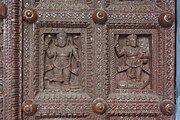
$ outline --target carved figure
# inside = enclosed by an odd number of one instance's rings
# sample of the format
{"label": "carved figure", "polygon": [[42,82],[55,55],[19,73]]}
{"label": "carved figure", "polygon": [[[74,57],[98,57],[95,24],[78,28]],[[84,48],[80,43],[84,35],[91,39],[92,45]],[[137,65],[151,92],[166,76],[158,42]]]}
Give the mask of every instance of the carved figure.
{"label": "carved figure", "polygon": [[[145,49],[143,49],[138,46],[137,35],[133,34],[132,34],[127,37],[128,38],[126,41],[126,45],[121,48],[120,48],[118,43],[116,43],[115,49],[116,55],[117,53],[118,58],[124,57],[124,65],[120,66],[119,65],[117,70],[119,74],[125,72],[125,76],[127,76],[120,80],[120,86],[129,87],[136,88],[137,86],[141,88],[143,88],[147,86],[149,82],[150,69],[149,66],[149,51]],[[119,35],[117,35],[116,38],[116,42],[118,41]],[[142,84],[142,86],[137,85],[136,83],[138,83]],[[132,83],[131,85],[128,83]]]}
{"label": "carved figure", "polygon": [[52,71],[54,77],[48,78],[45,79],[49,79],[50,82],[59,82],[64,85],[65,92],[70,90],[70,82],[71,74],[79,75],[78,74],[78,72],[79,68],[75,69],[72,68],[72,57],[76,58],[78,68],[80,65],[80,61],[77,48],[73,43],[73,37],[71,36],[67,36],[67,34],[66,33],[62,31],[62,32],[57,34],[57,39],[54,40],[54,44],[53,47],[50,48],[49,45],[50,41],[52,40],[50,35],[47,36],[45,44],[45,48],[46,54],[49,59],[52,59],[52,64],[48,66],[47,70],[44,72]]}

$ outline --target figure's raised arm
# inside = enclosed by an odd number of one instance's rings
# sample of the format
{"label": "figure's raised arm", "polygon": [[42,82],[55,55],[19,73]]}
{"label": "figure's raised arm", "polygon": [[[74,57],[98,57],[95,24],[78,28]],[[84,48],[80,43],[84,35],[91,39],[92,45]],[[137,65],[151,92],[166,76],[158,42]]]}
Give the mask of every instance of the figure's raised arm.
{"label": "figure's raised arm", "polygon": [[52,40],[52,36],[50,34],[46,36],[45,41],[45,50],[48,58],[50,58],[54,57],[53,48],[51,51],[49,48],[49,44]]}
{"label": "figure's raised arm", "polygon": [[73,55],[75,59],[79,62],[80,62],[80,60],[78,52],[78,48],[74,47],[72,48],[73,52]]}
{"label": "figure's raised arm", "polygon": [[52,37],[50,34],[46,36],[45,39],[44,46],[45,44],[44,49],[45,50],[46,50],[50,47],[49,46],[50,41],[51,43]]}
{"label": "figure's raised arm", "polygon": [[118,40],[119,40],[119,35],[116,35],[115,38],[115,47],[114,48],[117,55],[119,57],[123,56],[125,54],[125,50],[123,46],[123,48],[120,48]]}

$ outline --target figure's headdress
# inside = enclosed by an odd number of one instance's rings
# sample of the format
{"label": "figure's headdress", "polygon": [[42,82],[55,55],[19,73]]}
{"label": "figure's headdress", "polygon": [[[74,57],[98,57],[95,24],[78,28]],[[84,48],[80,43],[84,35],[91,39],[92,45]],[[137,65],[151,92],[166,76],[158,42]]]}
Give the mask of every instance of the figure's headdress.
{"label": "figure's headdress", "polygon": [[135,34],[130,34],[132,35],[128,35],[128,39],[137,39],[137,35]]}
{"label": "figure's headdress", "polygon": [[62,30],[57,34],[57,38],[60,36],[67,37],[67,35],[65,31],[63,30]]}
{"label": "figure's headdress", "polygon": [[57,35],[57,37],[54,41],[56,46],[57,45],[58,45],[59,36],[60,37],[64,37],[66,41],[67,37],[67,35],[65,31],[61,30]]}

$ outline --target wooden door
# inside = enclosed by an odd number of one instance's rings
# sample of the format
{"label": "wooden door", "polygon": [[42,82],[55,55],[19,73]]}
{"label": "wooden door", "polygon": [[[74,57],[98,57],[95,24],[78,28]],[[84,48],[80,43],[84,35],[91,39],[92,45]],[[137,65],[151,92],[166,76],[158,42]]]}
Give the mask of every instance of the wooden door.
{"label": "wooden door", "polygon": [[175,29],[174,20],[175,4],[175,0],[24,0],[20,1],[16,0],[7,0],[6,4],[8,13],[4,21],[4,39],[2,42],[5,46],[3,49],[4,61],[3,66],[5,71],[2,73],[4,80],[3,90],[8,90],[2,96],[3,113],[2,120],[15,120],[19,119],[24,120],[174,120],[174,81],[175,39],[174,35]]}

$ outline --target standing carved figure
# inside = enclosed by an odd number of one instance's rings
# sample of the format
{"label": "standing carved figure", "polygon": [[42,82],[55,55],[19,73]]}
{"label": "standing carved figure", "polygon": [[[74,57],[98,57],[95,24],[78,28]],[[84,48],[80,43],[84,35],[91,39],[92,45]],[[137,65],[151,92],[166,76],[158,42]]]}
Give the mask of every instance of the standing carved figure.
{"label": "standing carved figure", "polygon": [[[143,73],[150,74],[150,70],[148,65],[147,67],[149,56],[149,51],[145,50],[144,50],[138,46],[137,35],[133,34],[132,34],[127,37],[128,38],[126,42],[126,46],[125,46],[122,48],[120,48],[118,42],[116,45],[115,50],[118,57],[119,58],[123,56],[124,58],[124,65],[122,66],[118,66],[118,73],[126,72],[126,78],[124,79],[132,81],[136,83],[138,82],[141,83],[142,81],[142,80],[146,79],[143,74]],[[119,37],[118,35],[117,38]],[[144,85],[143,88],[145,87]],[[146,81],[147,83],[147,80]]]}
{"label": "standing carved figure", "polygon": [[46,71],[53,71],[53,77],[48,80],[51,82],[60,82],[64,87],[65,91],[69,91],[70,89],[70,82],[71,74],[78,74],[78,69],[73,69],[72,66],[72,58],[73,56],[76,60],[79,67],[80,61],[77,48],[73,43],[73,39],[72,36],[67,36],[67,34],[66,33],[62,31],[62,32],[57,34],[57,39],[54,40],[54,45],[50,50],[49,46],[50,40],[51,42],[51,36],[47,37],[45,44],[45,48],[47,56],[50,59],[52,59],[52,63],[48,68]]}

